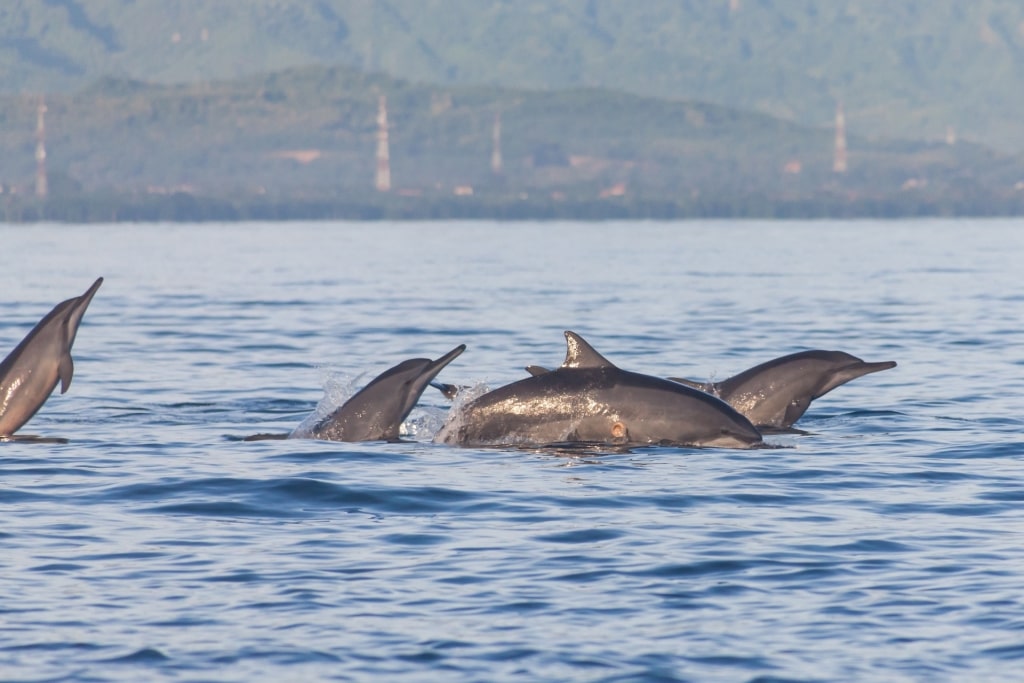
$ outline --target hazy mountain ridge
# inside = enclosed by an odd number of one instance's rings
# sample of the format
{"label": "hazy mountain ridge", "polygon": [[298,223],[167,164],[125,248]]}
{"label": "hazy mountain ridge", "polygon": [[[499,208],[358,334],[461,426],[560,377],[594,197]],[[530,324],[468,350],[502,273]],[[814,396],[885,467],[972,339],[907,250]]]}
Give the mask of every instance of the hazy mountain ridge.
{"label": "hazy mountain ridge", "polygon": [[1024,150],[1024,126],[1017,115],[1024,103],[1024,6],[1012,0],[907,0],[897,3],[875,0],[822,3],[805,0],[707,0],[703,2],[592,0],[254,0],[231,4],[214,0],[10,0],[0,5],[0,92],[75,91],[105,75],[168,83],[234,78],[310,64],[343,64],[431,84],[487,84],[529,88],[602,87],[671,99],[700,100],[753,109],[812,125],[827,125],[838,101],[844,102],[851,134],[941,141],[949,133],[1002,149]]}
{"label": "hazy mountain ridge", "polygon": [[[832,5],[786,0],[639,3],[536,0],[518,3],[484,0],[259,0],[231,4],[209,0],[11,0],[0,6],[0,177],[5,215],[91,220],[114,216],[161,217],[586,216],[1004,214],[1024,210],[1024,161],[1004,142],[1022,126],[1002,105],[1024,92],[1000,87],[1015,80],[1024,23],[999,0],[962,5],[936,0],[927,7],[915,0],[891,8],[873,0]],[[374,192],[378,97],[387,97],[392,191]],[[37,107],[46,92],[46,165],[51,190],[46,201],[34,201]],[[833,122],[838,101],[847,112],[847,170],[835,172]],[[937,34],[942,11],[966,25],[982,20],[983,30]],[[500,138],[502,166],[491,166],[495,135]],[[979,135],[968,135],[956,116],[972,121]],[[981,93],[985,108],[976,107],[971,93]]]}

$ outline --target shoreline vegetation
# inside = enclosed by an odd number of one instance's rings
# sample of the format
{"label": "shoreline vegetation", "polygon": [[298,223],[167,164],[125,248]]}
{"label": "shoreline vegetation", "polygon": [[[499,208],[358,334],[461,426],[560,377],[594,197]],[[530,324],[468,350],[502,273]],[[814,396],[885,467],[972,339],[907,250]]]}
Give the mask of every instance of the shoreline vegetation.
{"label": "shoreline vegetation", "polygon": [[43,200],[15,195],[0,196],[0,222],[14,224],[45,222],[79,223],[124,222],[213,222],[331,220],[373,221],[438,220],[574,220],[591,221],[614,220],[759,219],[838,219],[960,217],[1011,217],[1024,215],[1024,195],[955,197],[899,195],[852,199],[833,195],[802,198],[710,197],[680,201],[627,198],[596,199],[563,197],[520,198],[498,197],[407,197],[366,194],[362,196],[273,199],[205,196],[181,192],[163,195],[88,195]]}

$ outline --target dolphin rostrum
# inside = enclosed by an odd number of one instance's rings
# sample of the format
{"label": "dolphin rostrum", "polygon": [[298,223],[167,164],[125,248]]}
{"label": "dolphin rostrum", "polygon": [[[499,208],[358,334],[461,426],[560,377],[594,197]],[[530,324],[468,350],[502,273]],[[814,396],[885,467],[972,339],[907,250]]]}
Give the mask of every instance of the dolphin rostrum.
{"label": "dolphin rostrum", "polygon": [[102,276],[82,295],[59,303],[44,317],[0,364],[0,436],[10,436],[31,419],[51,394],[59,382],[61,386],[61,393],[65,393],[72,381],[74,366],[70,353],[82,318],[93,297],[103,281]]}
{"label": "dolphin rostrum", "polygon": [[464,344],[456,347],[437,360],[418,358],[406,360],[384,372],[373,380],[341,406],[312,428],[311,437],[319,439],[350,442],[369,441],[398,441],[400,427],[413,408],[427,386],[443,368],[463,352],[466,348]]}
{"label": "dolphin rostrum", "polygon": [[761,435],[748,420],[722,401],[708,394],[665,379],[622,370],[610,363],[577,334],[566,330],[567,352],[564,363],[555,370],[529,377],[486,393],[452,412],[434,441],[463,446],[539,446],[570,443],[621,445],[660,444],[694,446],[747,447],[761,443]]}
{"label": "dolphin rostrum", "polygon": [[892,368],[898,365],[893,361],[869,363],[841,351],[811,350],[780,357],[749,369],[724,381],[703,383],[680,378],[670,379],[717,396],[725,401],[759,427],[788,429],[804,414],[813,400],[850,381],[864,375]]}

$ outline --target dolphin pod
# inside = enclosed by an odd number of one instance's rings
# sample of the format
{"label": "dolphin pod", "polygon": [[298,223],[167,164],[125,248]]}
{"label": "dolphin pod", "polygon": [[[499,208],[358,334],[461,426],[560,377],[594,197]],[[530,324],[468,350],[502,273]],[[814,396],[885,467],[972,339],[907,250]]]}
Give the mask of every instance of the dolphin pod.
{"label": "dolphin pod", "polygon": [[[660,378],[619,369],[576,333],[565,331],[567,349],[564,364],[554,370],[528,365],[530,377],[495,389],[452,410],[434,441],[457,446],[538,446],[576,444],[622,446],[659,444],[684,446],[748,448],[762,444],[761,430],[787,430],[803,415],[813,400],[856,378],[897,366],[895,361],[867,362],[841,351],[810,350],[776,358],[721,382],[701,382],[680,378]],[[35,415],[59,383],[64,394],[71,384],[74,368],[71,351],[83,315],[103,281],[102,276],[83,294],[57,304],[0,364],[0,439],[9,438]],[[350,442],[399,440],[400,429],[429,383],[453,398],[461,387],[435,382],[437,375],[467,348],[463,343],[437,359],[415,358],[406,360],[382,373],[308,431],[312,438]],[[258,435],[252,438],[283,438],[289,435]]]}
{"label": "dolphin pod", "polygon": [[0,437],[9,437],[33,417],[60,382],[62,395],[69,387],[73,377],[74,365],[70,352],[83,316],[93,297],[104,280],[101,276],[83,295],[60,302],[42,319],[0,364]]}
{"label": "dolphin pod", "polygon": [[838,351],[811,350],[780,357],[754,367],[724,381],[703,383],[680,378],[670,379],[719,397],[745,416],[759,428],[788,429],[804,414],[813,400],[852,380],[864,375],[892,368],[897,365],[895,361],[866,362],[850,354]]}
{"label": "dolphin pod", "polygon": [[491,391],[469,402],[453,413],[437,435],[434,441],[461,446],[540,446],[571,443],[619,445],[668,445],[745,448],[762,443],[761,435],[748,419],[718,398],[676,382],[620,369],[602,356],[576,333],[566,330],[567,351],[565,361],[554,371],[538,374]]}

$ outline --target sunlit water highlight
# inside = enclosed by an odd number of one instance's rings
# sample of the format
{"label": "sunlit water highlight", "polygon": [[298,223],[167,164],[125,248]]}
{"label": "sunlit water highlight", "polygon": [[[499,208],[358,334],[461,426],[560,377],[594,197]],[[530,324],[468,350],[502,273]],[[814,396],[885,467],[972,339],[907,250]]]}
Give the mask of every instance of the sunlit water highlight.
{"label": "sunlit water highlight", "polygon": [[[49,308],[105,276],[77,337],[75,379],[67,395],[55,395],[22,431],[50,441],[0,443],[0,680],[174,680],[1003,681],[1024,669],[1024,276],[1024,227],[1014,222],[921,221],[906,222],[507,224],[486,223],[1,226],[0,356],[10,350]],[[556,366],[564,356],[564,329],[576,330],[618,366],[652,374],[719,380],[772,357],[807,348],[841,349],[868,360],[897,360],[898,368],[856,380],[815,402],[798,425],[809,434],[768,436],[781,449],[748,451],[653,448],[610,454],[461,449],[430,443],[449,402],[430,389],[408,424],[410,443],[339,444],[303,439],[245,442],[247,434],[291,432],[391,365],[412,356],[437,357],[460,342],[469,347],[438,379],[478,387],[520,380],[527,364]]]}

